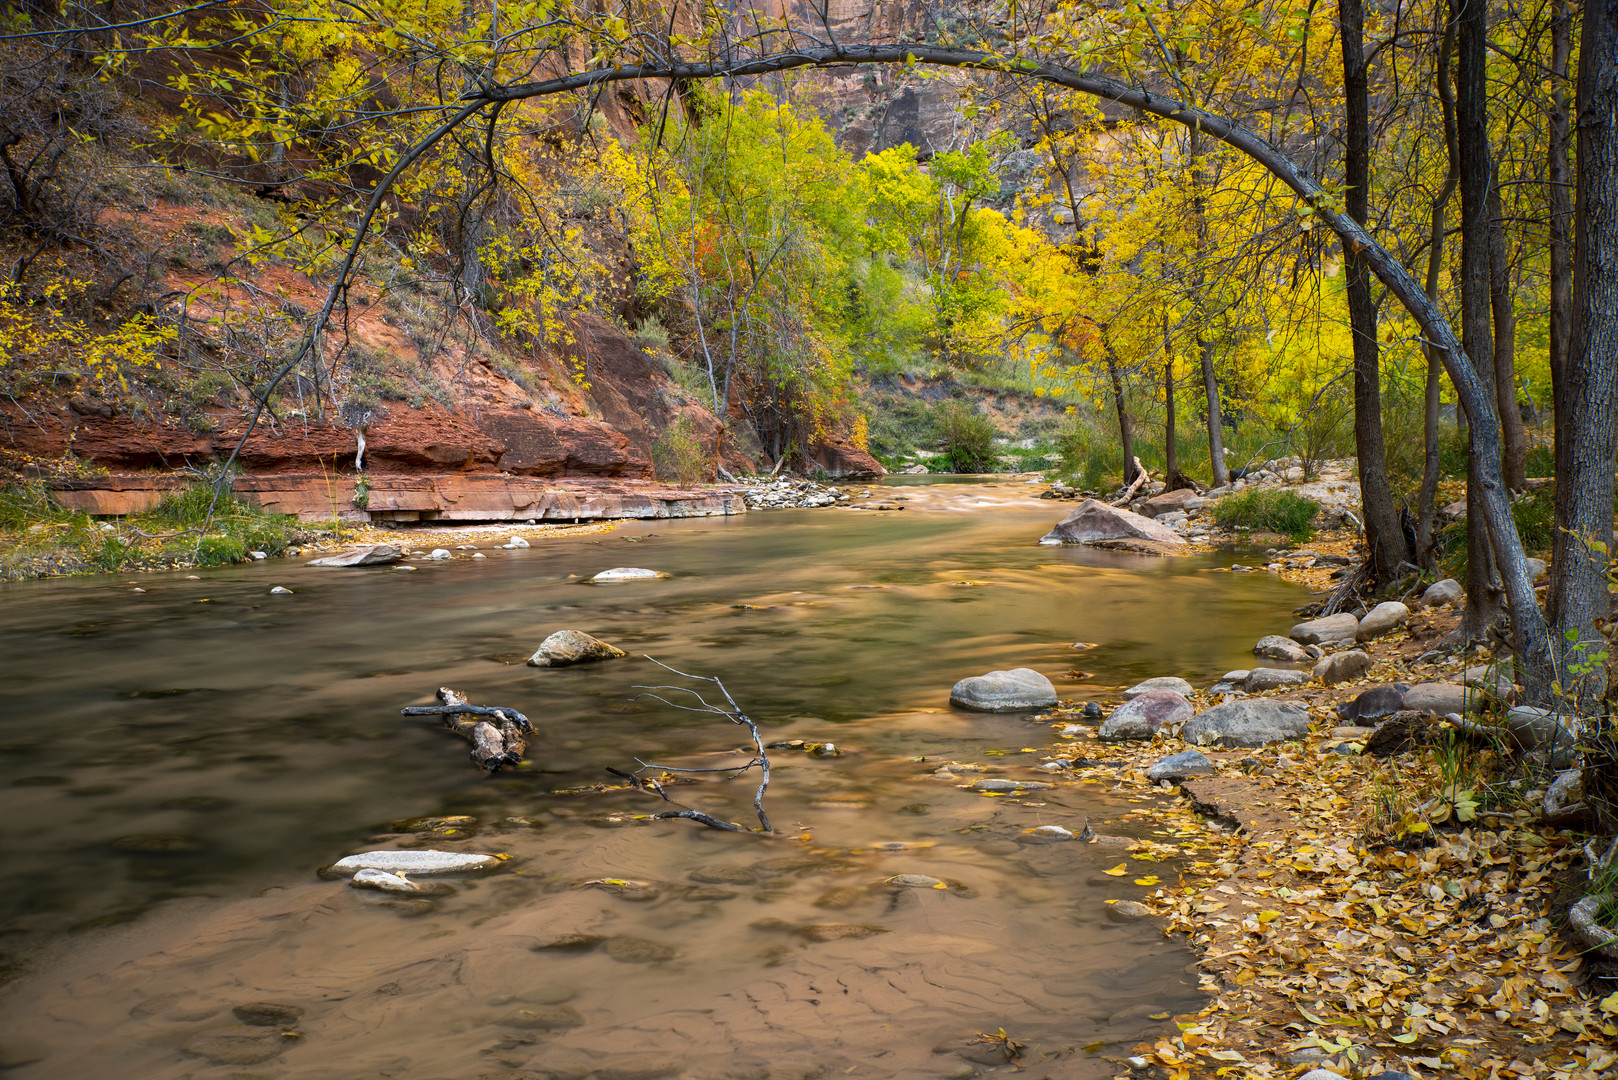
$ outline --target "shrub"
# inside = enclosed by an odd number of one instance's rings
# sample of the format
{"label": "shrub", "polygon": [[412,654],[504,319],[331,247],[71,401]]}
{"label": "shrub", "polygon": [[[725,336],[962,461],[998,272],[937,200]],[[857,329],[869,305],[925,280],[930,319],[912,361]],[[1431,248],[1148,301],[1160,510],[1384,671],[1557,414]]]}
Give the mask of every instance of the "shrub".
{"label": "shrub", "polygon": [[997,430],[992,420],[959,401],[943,402],[933,412],[933,424],[938,446],[943,458],[939,463],[955,473],[976,473],[994,471],[997,455],[994,439]]}
{"label": "shrub", "polygon": [[245,560],[248,549],[246,542],[240,537],[222,534],[214,534],[201,537],[198,542],[196,562],[200,566],[222,565]]}
{"label": "shrub", "polygon": [[1320,508],[1318,503],[1289,491],[1269,489],[1250,489],[1219,499],[1214,505],[1214,516],[1217,523],[1223,528],[1244,528],[1285,534],[1295,542],[1307,539],[1312,533],[1312,523]]}
{"label": "shrub", "polygon": [[680,415],[663,435],[653,442],[651,449],[655,474],[660,481],[686,484],[706,481],[713,473],[713,455],[704,444],[690,419]]}

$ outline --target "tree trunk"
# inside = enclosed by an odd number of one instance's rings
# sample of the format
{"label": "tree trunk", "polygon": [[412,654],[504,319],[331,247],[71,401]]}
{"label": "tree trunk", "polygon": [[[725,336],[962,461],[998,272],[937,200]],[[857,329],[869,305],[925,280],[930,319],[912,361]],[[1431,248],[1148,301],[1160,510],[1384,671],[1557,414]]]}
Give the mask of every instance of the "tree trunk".
{"label": "tree trunk", "polygon": [[1618,0],[1585,0],[1577,94],[1577,171],[1572,336],[1565,369],[1567,428],[1558,432],[1559,456],[1557,482],[1557,518],[1550,609],[1564,689],[1586,703],[1597,703],[1608,689],[1604,664],[1590,662],[1590,655],[1606,647],[1594,624],[1611,616],[1606,573],[1613,539],[1615,410],[1618,406]]}
{"label": "tree trunk", "polygon": [[[1551,109],[1547,119],[1547,172],[1549,303],[1548,358],[1552,389],[1556,472],[1560,476],[1565,465],[1562,455],[1563,434],[1568,424],[1565,368],[1571,340],[1573,291],[1572,280],[1572,178],[1569,167],[1570,130],[1567,101],[1572,15],[1571,0],[1553,0],[1551,31],[1552,39],[1550,73],[1552,88]],[[1559,518],[1563,507],[1560,490],[1557,497]]]}
{"label": "tree trunk", "polygon": [[1136,471],[1134,463],[1135,455],[1133,443],[1133,422],[1129,412],[1115,354],[1109,344],[1106,348],[1106,365],[1114,396],[1117,411],[1124,465],[1123,470],[1123,481],[1126,486],[1132,482]]}
{"label": "tree trunk", "polygon": [[1489,218],[1490,303],[1493,322],[1493,359],[1497,403],[1501,422],[1504,448],[1502,466],[1507,488],[1516,491],[1526,490],[1525,476],[1527,446],[1525,429],[1517,399],[1515,365],[1515,342],[1516,322],[1511,275],[1511,253],[1504,227],[1504,217],[1499,190],[1499,175],[1492,176],[1488,194]]}
{"label": "tree trunk", "polygon": [[1207,408],[1207,423],[1211,463],[1212,487],[1226,487],[1230,481],[1222,440],[1223,417],[1219,389],[1215,373],[1213,344],[1199,335],[1197,342],[1199,348]]}
{"label": "tree trunk", "polygon": [[[1435,82],[1443,116],[1447,167],[1445,181],[1432,203],[1427,266],[1424,287],[1425,295],[1436,305],[1444,255],[1446,208],[1459,183],[1453,86],[1451,80],[1451,61],[1455,40],[1455,25],[1447,19],[1436,60]],[[1430,343],[1426,346],[1427,361],[1424,412],[1424,460],[1423,479],[1419,497],[1415,561],[1424,568],[1432,567],[1433,537],[1436,497],[1440,471],[1439,417],[1442,380],[1442,357],[1438,348]]]}
{"label": "tree trunk", "polygon": [[1174,395],[1173,363],[1171,357],[1167,357],[1163,369],[1165,404],[1165,483],[1172,483],[1174,477],[1178,472],[1176,435],[1176,405]]}
{"label": "tree trunk", "polygon": [[[1383,585],[1393,581],[1410,557],[1388,476],[1381,413],[1377,314],[1371,291],[1368,265],[1361,253],[1345,246],[1347,292],[1354,356],[1355,439],[1369,559],[1374,585]],[[1362,0],[1338,0],[1346,106],[1345,178],[1347,212],[1361,226],[1368,221],[1370,170],[1368,75],[1364,57]]]}
{"label": "tree trunk", "polygon": [[1460,268],[1462,343],[1487,396],[1466,408],[1469,425],[1467,602],[1460,629],[1464,642],[1485,641],[1501,616],[1500,589],[1493,574],[1492,532],[1495,527],[1514,528],[1508,514],[1503,522],[1490,520],[1484,513],[1480,453],[1483,444],[1499,445],[1492,344],[1489,242],[1491,170],[1487,128],[1485,68],[1487,56],[1486,7],[1475,0],[1449,0],[1457,30],[1457,136],[1462,244]]}

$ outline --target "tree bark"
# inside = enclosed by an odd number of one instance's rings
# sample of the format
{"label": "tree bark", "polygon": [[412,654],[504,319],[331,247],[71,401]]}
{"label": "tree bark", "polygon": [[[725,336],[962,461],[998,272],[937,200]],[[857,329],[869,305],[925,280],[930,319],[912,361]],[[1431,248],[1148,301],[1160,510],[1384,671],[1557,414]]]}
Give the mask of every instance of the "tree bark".
{"label": "tree bark", "polygon": [[1502,467],[1507,487],[1518,492],[1525,490],[1527,440],[1516,391],[1515,348],[1516,319],[1511,276],[1511,252],[1504,226],[1504,215],[1499,190],[1499,178],[1497,170],[1490,183],[1488,195],[1489,223],[1490,304],[1493,323],[1493,360],[1497,404],[1500,416],[1504,446]]}
{"label": "tree bark", "polygon": [[[1548,356],[1552,390],[1556,472],[1560,476],[1565,465],[1562,456],[1563,434],[1569,421],[1565,371],[1572,333],[1573,184],[1569,164],[1570,129],[1567,99],[1568,74],[1571,49],[1572,0],[1553,0],[1551,29],[1552,45],[1550,76],[1552,86],[1551,107],[1547,120],[1547,174],[1549,305]],[[1561,510],[1561,498],[1558,492],[1558,514]]]}
{"label": "tree bark", "polygon": [[[1451,61],[1455,40],[1455,24],[1446,20],[1435,65],[1435,82],[1443,117],[1447,168],[1444,183],[1432,202],[1428,254],[1424,291],[1429,300],[1436,305],[1444,258],[1446,209],[1459,183],[1453,86],[1451,80]],[[1442,357],[1436,345],[1428,343],[1425,348],[1427,363],[1424,410],[1424,469],[1418,504],[1418,520],[1415,557],[1417,563],[1425,568],[1431,568],[1434,543],[1433,532],[1440,467],[1439,417],[1442,380]]]}
{"label": "tree bark", "polygon": [[1207,406],[1207,423],[1211,463],[1212,487],[1224,487],[1230,483],[1228,467],[1226,462],[1222,440],[1223,417],[1219,390],[1214,367],[1214,348],[1212,342],[1199,335],[1197,340],[1201,361],[1201,367]]}
{"label": "tree bark", "polygon": [[1178,471],[1176,436],[1176,409],[1172,358],[1166,355],[1163,370],[1165,409],[1165,483],[1171,483]]}
{"label": "tree bark", "polygon": [[[1389,481],[1381,416],[1379,354],[1376,307],[1371,292],[1368,264],[1361,254],[1345,246],[1347,293],[1354,360],[1355,439],[1367,544],[1373,584],[1380,586],[1393,581],[1411,557]],[[1368,222],[1370,165],[1368,73],[1364,57],[1362,0],[1338,0],[1345,92],[1346,126],[1345,157],[1346,208],[1351,218],[1363,226]]]}
{"label": "tree bark", "polygon": [[1565,370],[1567,428],[1558,432],[1559,456],[1557,482],[1557,527],[1553,553],[1554,575],[1549,604],[1561,666],[1564,691],[1589,704],[1600,700],[1608,690],[1605,665],[1590,662],[1591,654],[1606,649],[1595,622],[1610,618],[1607,571],[1613,538],[1615,410],[1618,406],[1618,0],[1585,0],[1577,92],[1577,190],[1575,198],[1572,335]]}
{"label": "tree bark", "polygon": [[1485,400],[1466,404],[1471,444],[1468,471],[1468,545],[1467,602],[1460,629],[1464,642],[1485,641],[1503,613],[1491,553],[1495,529],[1516,530],[1508,512],[1503,522],[1490,520],[1484,510],[1478,446],[1486,440],[1500,446],[1494,379],[1489,248],[1491,168],[1487,128],[1486,70],[1487,50],[1486,6],[1477,0],[1449,0],[1457,30],[1457,140],[1461,203],[1461,313],[1463,350],[1472,359]]}

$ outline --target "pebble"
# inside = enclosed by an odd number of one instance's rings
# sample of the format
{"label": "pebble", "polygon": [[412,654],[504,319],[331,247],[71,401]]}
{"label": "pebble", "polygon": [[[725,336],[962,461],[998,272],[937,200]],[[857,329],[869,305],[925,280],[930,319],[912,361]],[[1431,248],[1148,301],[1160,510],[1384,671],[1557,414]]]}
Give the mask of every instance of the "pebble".
{"label": "pebble", "polygon": [[450,887],[442,883],[436,883],[425,885],[412,881],[403,875],[382,870],[366,868],[358,870],[350,881],[351,887],[372,889],[388,892],[406,894],[433,894],[447,891]]}
{"label": "pebble", "polygon": [[481,552],[476,552],[470,557],[473,559],[484,559],[487,557]]}
{"label": "pebble", "polygon": [[417,568],[411,565],[405,564],[401,564],[394,567],[396,571],[414,572]]}
{"label": "pebble", "polygon": [[1122,900],[1111,903],[1107,906],[1109,918],[1115,921],[1133,921],[1152,916],[1152,910],[1145,905],[1135,901]]}
{"label": "pebble", "polygon": [[848,502],[852,497],[847,491],[806,480],[790,479],[747,478],[742,481],[749,485],[743,492],[744,503],[751,509],[823,507]]}
{"label": "pebble", "polygon": [[435,548],[431,552],[427,557],[434,560],[445,560],[453,558],[451,552],[442,548]]}
{"label": "pebble", "polygon": [[256,561],[261,561],[268,558],[268,554],[266,552],[259,550],[249,551],[250,557]]}
{"label": "pebble", "polygon": [[885,879],[885,884],[905,888],[929,888],[943,890],[948,889],[948,884],[943,880],[926,875],[916,874],[901,874]]}
{"label": "pebble", "polygon": [[289,595],[293,591],[283,586],[277,585],[270,590],[270,594],[285,595]]}
{"label": "pebble", "polygon": [[520,536],[513,536],[509,538],[508,543],[501,546],[505,549],[525,549],[530,547],[530,543]]}
{"label": "pebble", "polygon": [[1060,826],[1050,825],[1045,825],[1026,830],[1025,835],[1034,840],[1045,841],[1066,841],[1075,839],[1076,834],[1069,830]]}
{"label": "pebble", "polygon": [[350,875],[364,869],[380,870],[395,874],[406,873],[425,875],[462,872],[490,868],[498,865],[500,861],[492,855],[430,850],[382,850],[360,853],[342,858],[329,869],[332,874]]}

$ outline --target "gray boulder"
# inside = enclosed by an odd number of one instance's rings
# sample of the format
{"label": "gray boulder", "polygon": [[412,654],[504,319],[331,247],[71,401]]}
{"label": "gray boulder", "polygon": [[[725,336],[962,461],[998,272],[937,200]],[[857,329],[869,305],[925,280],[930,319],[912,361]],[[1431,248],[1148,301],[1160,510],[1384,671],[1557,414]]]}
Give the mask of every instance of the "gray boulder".
{"label": "gray boulder", "polygon": [[1182,728],[1181,736],[1186,742],[1196,746],[1257,747],[1276,742],[1300,738],[1307,734],[1309,726],[1309,713],[1303,706],[1290,702],[1251,699],[1225,702],[1196,715]]}
{"label": "gray boulder", "polygon": [[1300,644],[1289,637],[1284,637],[1277,635],[1268,635],[1257,642],[1253,649],[1254,654],[1261,657],[1289,662],[1303,662],[1308,660],[1309,656]]}
{"label": "gray boulder", "polygon": [[1442,716],[1452,713],[1482,712],[1487,703],[1487,695],[1456,684],[1430,682],[1414,685],[1403,696],[1403,707],[1407,710],[1434,714]]}
{"label": "gray boulder", "polygon": [[1164,492],[1144,500],[1140,505],[1140,511],[1143,515],[1154,518],[1158,518],[1170,513],[1187,511],[1205,506],[1209,501],[1202,497],[1192,488]]}
{"label": "gray boulder", "polygon": [[1464,598],[1464,589],[1455,579],[1445,578],[1432,584],[1423,592],[1420,603],[1426,607],[1433,607],[1460,603]]}
{"label": "gray boulder", "polygon": [[1339,718],[1348,723],[1376,722],[1404,710],[1404,695],[1410,688],[1408,684],[1396,683],[1369,688],[1350,700],[1339,703],[1336,709]]}
{"label": "gray boulder", "polygon": [[1220,680],[1221,682],[1232,683],[1243,683],[1250,673],[1250,669],[1235,669],[1225,673]]}
{"label": "gray boulder", "polygon": [[1327,687],[1363,676],[1372,667],[1372,659],[1365,651],[1356,649],[1336,653],[1320,660],[1313,668],[1313,674]]}
{"label": "gray boulder", "polygon": [[1215,772],[1214,763],[1200,752],[1192,750],[1165,757],[1150,767],[1147,772],[1148,778],[1154,782],[1165,780],[1177,783],[1182,780],[1196,776],[1209,775]]}
{"label": "gray boulder", "polygon": [[625,652],[582,631],[568,629],[555,632],[548,636],[527,662],[528,666],[545,667],[557,667],[626,656]]}
{"label": "gray boulder", "polygon": [[1176,531],[1150,518],[1089,498],[1040,539],[1040,544],[1081,544],[1104,540],[1137,538],[1184,546],[1185,541]]}
{"label": "gray boulder", "polygon": [[1548,575],[1548,566],[1544,561],[1536,558],[1526,558],[1525,562],[1527,566],[1528,576],[1532,583],[1537,583]]}
{"label": "gray boulder", "polygon": [[1136,697],[1113,711],[1101,725],[1097,733],[1102,739],[1125,740],[1149,740],[1165,727],[1181,723],[1190,719],[1194,710],[1184,696],[1171,690],[1150,690]]}
{"label": "gray boulder", "polygon": [[1410,617],[1410,609],[1402,603],[1395,601],[1387,601],[1377,605],[1360,620],[1356,636],[1357,641],[1367,641],[1390,633],[1405,623]]}
{"label": "gray boulder", "polygon": [[1350,644],[1355,643],[1359,620],[1351,613],[1340,613],[1299,623],[1293,626],[1289,635],[1293,640],[1301,644],[1332,645]]}
{"label": "gray boulder", "polygon": [[380,565],[390,565],[397,562],[403,557],[401,549],[394,544],[381,543],[361,547],[335,555],[315,559],[305,564],[312,567],[358,567]]}
{"label": "gray boulder", "polygon": [[1582,769],[1570,769],[1559,774],[1547,789],[1542,801],[1542,815],[1547,824],[1559,827],[1568,827],[1586,824],[1593,816],[1585,796]]}
{"label": "gray boulder", "polygon": [[1155,677],[1143,681],[1123,691],[1124,699],[1128,701],[1154,690],[1168,690],[1187,697],[1195,690],[1187,680],[1174,677]]}
{"label": "gray boulder", "polygon": [[1271,690],[1297,687],[1309,684],[1314,680],[1312,672],[1292,669],[1262,668],[1251,669],[1242,687],[1249,693],[1257,693]]}
{"label": "gray boulder", "polygon": [[1055,688],[1048,678],[1029,667],[1007,670],[999,670],[961,680],[953,687],[950,698],[952,704],[975,711],[996,712],[1022,711],[1053,706],[1058,702]]}

